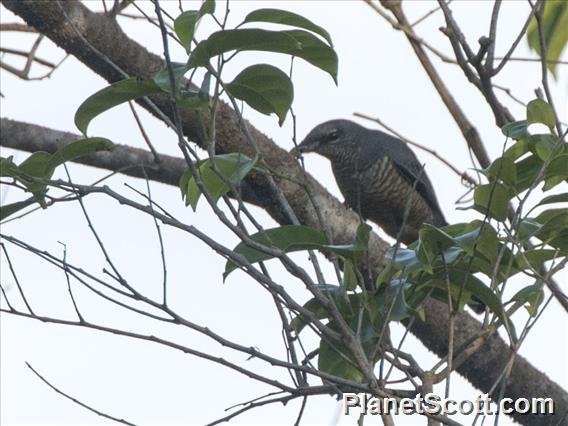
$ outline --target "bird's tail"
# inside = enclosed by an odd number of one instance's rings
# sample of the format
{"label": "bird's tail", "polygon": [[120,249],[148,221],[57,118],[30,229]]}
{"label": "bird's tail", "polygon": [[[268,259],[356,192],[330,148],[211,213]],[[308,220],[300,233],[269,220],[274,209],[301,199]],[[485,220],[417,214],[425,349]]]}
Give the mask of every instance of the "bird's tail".
{"label": "bird's tail", "polygon": [[433,224],[437,227],[443,227],[448,225],[448,222],[446,221],[444,216],[442,212],[440,211],[434,211]]}

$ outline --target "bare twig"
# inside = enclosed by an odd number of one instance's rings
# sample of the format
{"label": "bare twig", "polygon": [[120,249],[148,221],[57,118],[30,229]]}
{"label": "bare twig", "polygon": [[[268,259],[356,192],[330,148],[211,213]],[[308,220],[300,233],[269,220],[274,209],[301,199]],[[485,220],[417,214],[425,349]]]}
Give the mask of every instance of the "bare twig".
{"label": "bare twig", "polygon": [[20,32],[37,33],[37,30],[30,26],[26,24],[20,23],[0,23],[0,31],[11,31]]}
{"label": "bare twig", "polygon": [[[416,26],[420,23],[424,21],[435,13],[439,11],[440,10],[440,6],[437,6],[426,13],[411,24],[410,27],[412,28]],[[449,4],[454,0],[449,0],[448,3]]]}
{"label": "bare twig", "polygon": [[51,383],[39,373],[26,361],[26,366],[42,381],[57,393],[61,395],[70,400],[76,404],[100,416],[113,421],[126,425],[135,426],[135,424],[125,420],[112,416],[94,408],[91,406],[86,404],[64,392]]}
{"label": "bare twig", "polygon": [[487,54],[485,64],[487,68],[493,68],[494,56],[496,42],[497,26],[499,13],[502,2],[502,0],[495,0],[494,4],[491,18],[490,22],[489,39],[489,44],[487,48]]}
{"label": "bare twig", "polygon": [[[43,35],[39,35],[33,45],[29,52],[26,52],[19,50],[7,48],[0,48],[0,51],[7,53],[26,57],[26,63],[22,69],[18,69],[0,60],[0,67],[24,80],[39,80],[50,77],[51,75],[67,57],[67,54],[57,65],[40,58],[36,58],[36,53],[43,38]],[[30,77],[30,71],[34,62],[36,62],[52,69],[46,74],[39,77]]]}
{"label": "bare twig", "polygon": [[509,49],[503,57],[494,58],[500,60],[500,62],[496,68],[490,70],[491,76],[497,75],[501,70],[509,61],[516,60],[523,60],[518,58],[513,58],[511,57],[520,42],[523,38],[525,34],[530,22],[533,15],[534,7],[531,12],[525,21],[524,25]]}
{"label": "bare twig", "polygon": [[[0,47],[0,52],[4,53],[13,54],[19,56],[25,57],[29,57],[29,52],[26,52],[21,50],[13,49],[5,47]],[[50,68],[54,68],[55,64],[46,60],[36,57],[38,56],[33,56],[32,59],[33,61]]]}
{"label": "bare twig", "polygon": [[71,287],[70,273],[67,267],[67,248],[65,244],[60,242],[63,247],[63,261],[62,259],[63,266],[63,270],[65,274],[67,285],[68,292],[73,306],[78,318],[80,322],[83,322],[84,320],[79,310],[74,296]]}
{"label": "bare twig", "polygon": [[149,137],[146,132],[137,112],[132,102],[129,100],[128,104],[135,119],[137,125],[146,144],[154,156],[155,162],[159,165],[160,157],[157,151],[153,145]]}
{"label": "bare twig", "polygon": [[[34,315],[34,312],[31,307],[26,298],[21,285],[14,269],[9,255],[4,244],[5,243],[0,242],[0,246],[6,257],[10,271],[15,282],[21,297],[24,303],[30,314]],[[8,301],[7,296],[6,299]]]}

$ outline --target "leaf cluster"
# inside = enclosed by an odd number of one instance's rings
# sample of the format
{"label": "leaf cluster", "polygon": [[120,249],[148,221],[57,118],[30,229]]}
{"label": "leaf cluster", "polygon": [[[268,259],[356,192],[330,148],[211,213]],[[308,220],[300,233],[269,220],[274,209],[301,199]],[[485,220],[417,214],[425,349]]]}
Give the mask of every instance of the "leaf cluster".
{"label": "leaf cluster", "polygon": [[8,177],[24,186],[26,192],[30,192],[33,196],[31,199],[1,206],[0,213],[0,221],[37,201],[43,208],[47,207],[45,196],[48,190],[47,184],[45,181],[50,179],[58,166],[67,161],[72,161],[78,158],[98,152],[112,150],[114,145],[109,139],[95,137],[75,141],[63,147],[52,154],[42,151],[36,151],[17,166],[13,161],[13,157],[0,157],[0,177]]}

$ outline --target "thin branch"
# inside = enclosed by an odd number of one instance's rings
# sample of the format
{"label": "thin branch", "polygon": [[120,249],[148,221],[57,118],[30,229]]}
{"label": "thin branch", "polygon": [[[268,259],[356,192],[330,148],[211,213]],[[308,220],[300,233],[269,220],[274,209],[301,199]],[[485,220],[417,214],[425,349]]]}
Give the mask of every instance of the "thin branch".
{"label": "thin branch", "polygon": [[67,246],[63,243],[59,242],[62,244],[64,253],[63,252],[63,257],[62,261],[63,265],[63,269],[65,274],[67,285],[68,292],[73,306],[78,318],[80,322],[84,322],[83,316],[81,314],[79,310],[71,288],[70,275],[69,270],[67,267]]}
{"label": "thin branch", "polygon": [[515,102],[520,105],[524,107],[526,107],[526,103],[521,100],[512,94],[512,91],[508,88],[495,84],[493,84],[493,87],[504,92],[508,96]]}
{"label": "thin branch", "polygon": [[64,392],[51,383],[46,379],[39,373],[26,361],[26,366],[42,381],[57,393],[61,395],[70,400],[76,404],[100,416],[113,421],[123,424],[131,426],[135,426],[135,424],[119,418],[112,416],[94,408],[91,406],[86,404]]}
{"label": "thin branch", "polygon": [[[4,47],[0,47],[0,52],[5,53],[11,54],[28,58],[30,54],[31,53],[20,50]],[[33,61],[50,68],[54,68],[56,66],[53,63],[33,55],[32,59]]]}
{"label": "thin branch", "polygon": [[21,285],[14,269],[9,255],[4,244],[5,243],[0,242],[0,246],[6,257],[10,271],[15,282],[21,297],[24,303],[30,314],[34,315],[34,312],[31,307],[26,298]]}
{"label": "thin branch", "polygon": [[120,283],[126,287],[130,291],[134,291],[125,281],[112,260],[107,250],[105,245],[99,235],[82,200],[82,197],[78,196],[79,195],[75,190],[72,184],[70,175],[67,167],[64,163],[66,173],[69,181],[71,184],[71,188],[77,197],[81,210],[90,230],[107,262],[110,265],[114,272],[120,280]]}
{"label": "thin branch", "polygon": [[534,8],[532,8],[531,12],[525,21],[524,25],[511,46],[504,56],[495,58],[496,59],[501,61],[496,68],[490,70],[491,77],[497,75],[501,70],[509,61],[517,60],[524,60],[520,58],[513,58],[511,57],[521,40],[523,39],[529,25],[532,17],[534,13]]}
{"label": "thin branch", "polygon": [[[421,17],[411,24],[410,27],[412,28],[416,26],[420,23],[424,21],[435,13],[439,11],[440,10],[440,6],[437,6],[426,13]],[[454,0],[449,0],[448,3],[449,4]]]}
{"label": "thin branch", "polygon": [[0,31],[13,31],[18,32],[37,33],[36,29],[26,24],[20,23],[0,23]]}
{"label": "thin branch", "polygon": [[[506,60],[510,61],[527,62],[536,62],[540,63],[544,60],[542,58],[536,58],[514,57],[510,57]],[[547,64],[568,65],[568,61],[560,60],[545,60]],[[504,57],[497,57],[494,59],[504,59]]]}
{"label": "thin branch", "polygon": [[489,44],[487,48],[487,55],[485,63],[485,67],[489,68],[493,68],[494,56],[496,42],[497,26],[500,8],[502,4],[502,0],[495,0],[491,18],[490,22],[489,39]]}
{"label": "thin branch", "polygon": [[149,206],[151,210],[152,214],[153,221],[156,228],[160,249],[160,253],[162,265],[162,277],[163,275],[162,284],[162,296],[163,304],[167,307],[167,265],[165,253],[164,242],[163,237],[160,226],[156,217],[155,212],[153,206],[154,204],[152,199],[150,182],[146,176],[147,199],[149,200]]}
{"label": "thin branch", "polygon": [[129,100],[128,104],[135,119],[136,123],[145,142],[148,147],[154,156],[155,162],[159,165],[160,156],[155,148],[146,132],[137,112],[132,102]]}

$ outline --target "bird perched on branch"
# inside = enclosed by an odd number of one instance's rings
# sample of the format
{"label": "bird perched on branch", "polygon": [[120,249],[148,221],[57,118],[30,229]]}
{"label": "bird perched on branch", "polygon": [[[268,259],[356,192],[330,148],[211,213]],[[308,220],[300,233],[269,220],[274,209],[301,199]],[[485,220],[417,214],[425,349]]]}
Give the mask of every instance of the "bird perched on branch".
{"label": "bird perched on branch", "polygon": [[[314,152],[330,159],[335,178],[348,206],[357,212],[365,219],[369,219],[383,228],[389,235],[402,241],[407,245],[417,239],[419,228],[424,222],[444,227],[447,223],[439,206],[432,185],[419,161],[409,147],[399,139],[377,130],[371,130],[347,120],[333,120],[317,125],[293,151],[295,155],[307,152]],[[405,211],[409,211],[405,221]]]}

